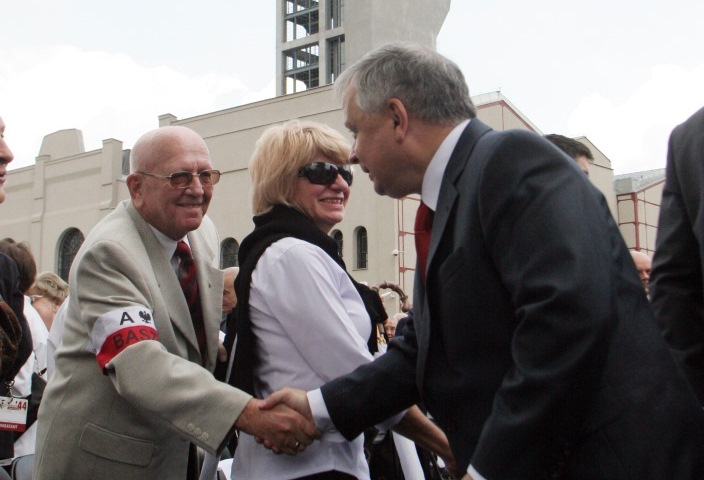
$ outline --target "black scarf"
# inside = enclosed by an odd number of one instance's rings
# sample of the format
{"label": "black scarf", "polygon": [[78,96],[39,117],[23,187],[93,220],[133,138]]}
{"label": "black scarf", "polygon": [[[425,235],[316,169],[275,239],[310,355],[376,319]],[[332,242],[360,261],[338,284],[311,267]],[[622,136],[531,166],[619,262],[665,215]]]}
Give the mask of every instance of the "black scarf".
{"label": "black scarf", "polygon": [[[291,237],[305,241],[319,247],[347,272],[344,262],[338,254],[337,242],[320,230],[310,218],[294,208],[280,205],[276,205],[270,212],[254,217],[255,230],[243,240],[239,250],[240,270],[235,282],[235,286],[238,302],[235,318],[235,327],[237,342],[233,370],[229,381],[231,385],[253,394],[253,373],[255,362],[254,342],[249,314],[249,297],[252,274],[260,257],[269,246],[282,238]],[[361,296],[373,327],[368,344],[371,353],[377,352],[376,333],[376,325],[385,321],[387,317],[383,304],[377,292],[364,285],[357,282],[350,276],[351,281]],[[227,344],[231,347],[234,339],[229,325]],[[296,272],[292,272],[292,281]]]}

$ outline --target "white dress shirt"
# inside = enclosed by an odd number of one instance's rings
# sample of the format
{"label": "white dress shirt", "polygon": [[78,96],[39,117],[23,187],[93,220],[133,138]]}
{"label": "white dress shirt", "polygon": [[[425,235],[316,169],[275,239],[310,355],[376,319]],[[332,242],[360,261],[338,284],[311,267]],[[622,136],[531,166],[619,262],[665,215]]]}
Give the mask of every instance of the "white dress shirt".
{"label": "white dress shirt", "polygon": [[[367,348],[367,340],[371,333],[371,322],[360,296],[345,271],[320,248],[302,240],[287,237],[272,244],[260,258],[252,275],[249,306],[252,329],[256,344],[257,364],[254,371],[256,396],[263,398],[285,386],[310,390],[373,360]],[[232,479],[295,478],[321,472],[335,470],[347,473],[361,479],[369,479],[369,469],[363,453],[363,435],[350,442],[338,433],[327,434],[296,456],[277,455],[257,444],[253,437],[244,433],[240,436],[232,468]]]}
{"label": "white dress shirt", "polygon": [[[45,381],[47,377],[47,354],[48,330],[40,315],[31,304],[30,297],[25,295],[25,300],[23,312],[28,324],[32,336],[33,350],[26,362],[16,376],[13,390],[22,397],[26,397],[31,393],[32,373],[38,373]],[[35,449],[37,424],[36,420],[14,444],[14,450],[15,458],[35,453]]]}

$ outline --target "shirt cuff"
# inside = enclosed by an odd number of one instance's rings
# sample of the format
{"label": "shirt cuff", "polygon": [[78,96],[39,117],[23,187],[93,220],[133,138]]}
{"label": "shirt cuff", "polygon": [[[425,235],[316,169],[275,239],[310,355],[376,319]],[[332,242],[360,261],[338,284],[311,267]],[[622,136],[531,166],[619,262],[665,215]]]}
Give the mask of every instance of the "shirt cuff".
{"label": "shirt cuff", "polygon": [[326,432],[335,431],[334,425],[332,422],[320,389],[315,389],[317,390],[308,391],[307,396],[312,415],[316,426],[321,432]]}
{"label": "shirt cuff", "polygon": [[488,480],[478,472],[477,472],[475,468],[470,464],[468,469],[467,471],[470,476],[471,476],[473,480]]}
{"label": "shirt cuff", "polygon": [[[315,425],[322,433],[336,433],[335,437],[339,437],[345,439],[337,431],[331,419],[320,389],[307,391],[307,397]],[[391,429],[403,418],[407,411],[405,410],[374,426],[381,431],[387,431]]]}

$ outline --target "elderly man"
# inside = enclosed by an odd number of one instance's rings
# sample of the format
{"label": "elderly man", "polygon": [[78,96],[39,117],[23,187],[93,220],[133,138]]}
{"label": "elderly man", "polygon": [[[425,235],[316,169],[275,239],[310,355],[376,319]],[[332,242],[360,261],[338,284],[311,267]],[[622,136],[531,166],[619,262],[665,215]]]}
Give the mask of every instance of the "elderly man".
{"label": "elderly man", "polygon": [[176,479],[197,478],[196,445],[211,453],[219,451],[238,428],[280,444],[290,454],[313,441],[314,428],[303,429],[304,419],[290,409],[263,416],[257,407],[258,400],[214,379],[210,373],[215,365],[222,298],[223,273],[212,265],[218,247],[215,227],[205,215],[220,173],[213,169],[205,143],[195,132],[184,127],[165,127],[144,134],[134,145],[127,184],[130,196],[90,232],[73,263],[62,344],[57,353],[56,370],[43,399],[38,432],[35,479]]}
{"label": "elderly man", "polygon": [[[466,478],[530,478],[615,479],[704,478],[704,414],[672,359],[656,325],[624,242],[602,196],[577,169],[577,165],[535,133],[524,131],[496,132],[477,119],[463,75],[453,62],[420,46],[387,45],[370,53],[339,76],[334,86],[343,103],[347,126],[356,138],[351,158],[367,171],[377,193],[397,198],[419,193],[423,202],[416,220],[415,237],[419,259],[414,288],[414,306],[403,336],[391,342],[386,355],[309,393],[286,389],[268,398],[267,406],[283,400],[307,413],[325,433],[334,427],[347,438],[420,400],[447,435],[457,463]],[[579,216],[573,212],[575,203],[583,207]]]}
{"label": "elderly man", "polygon": [[636,250],[630,252],[633,261],[642,283],[645,294],[649,296],[649,282],[651,267],[652,262],[650,257],[646,254],[640,251],[634,251]]}
{"label": "elderly man", "polygon": [[222,311],[223,315],[229,315],[237,304],[236,294],[234,288],[234,281],[239,271],[239,267],[229,267],[223,270],[224,276],[223,298],[222,305]]}

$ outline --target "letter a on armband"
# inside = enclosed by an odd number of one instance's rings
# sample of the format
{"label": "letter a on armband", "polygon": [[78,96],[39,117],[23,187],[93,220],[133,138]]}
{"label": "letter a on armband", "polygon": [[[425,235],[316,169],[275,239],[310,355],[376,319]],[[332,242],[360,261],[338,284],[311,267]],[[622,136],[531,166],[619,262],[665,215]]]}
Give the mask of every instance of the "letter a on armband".
{"label": "letter a on armband", "polygon": [[95,353],[101,370],[104,370],[106,365],[129,346],[145,340],[158,340],[158,334],[152,318],[153,313],[149,308],[139,305],[134,305],[107,312],[98,317],[93,328],[90,341],[87,347],[88,351]]}

